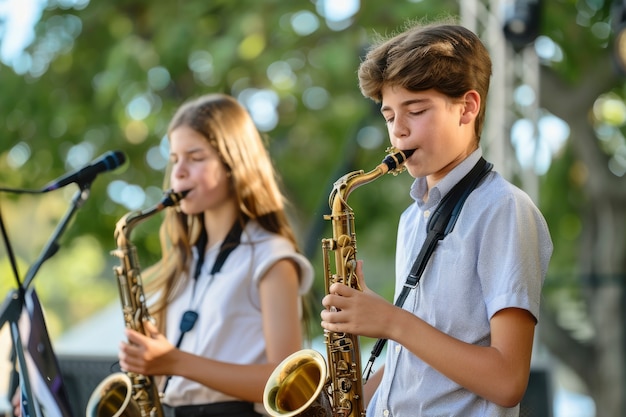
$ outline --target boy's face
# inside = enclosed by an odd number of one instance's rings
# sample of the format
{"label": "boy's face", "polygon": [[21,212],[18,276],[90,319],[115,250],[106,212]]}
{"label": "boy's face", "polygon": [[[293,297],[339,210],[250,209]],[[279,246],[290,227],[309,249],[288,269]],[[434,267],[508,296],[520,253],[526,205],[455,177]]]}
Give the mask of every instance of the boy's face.
{"label": "boy's face", "polygon": [[405,165],[412,177],[428,177],[429,188],[434,185],[478,147],[474,134],[474,122],[480,107],[480,96],[474,91],[467,92],[462,100],[454,100],[432,89],[418,92],[410,91],[404,88],[395,86],[385,86],[382,91],[381,113],[385,119],[391,144],[401,150],[416,149]]}

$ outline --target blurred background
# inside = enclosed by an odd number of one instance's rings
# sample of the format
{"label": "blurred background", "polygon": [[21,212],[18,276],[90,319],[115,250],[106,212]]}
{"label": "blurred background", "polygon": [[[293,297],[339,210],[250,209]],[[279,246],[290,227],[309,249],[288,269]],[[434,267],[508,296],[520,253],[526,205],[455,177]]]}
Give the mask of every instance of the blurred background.
{"label": "blurred background", "polygon": [[[390,2],[347,0],[177,0],[162,2],[139,0],[0,0],[0,188],[41,189],[45,184],[113,149],[125,152],[127,163],[97,178],[60,239],[58,252],[43,264],[32,282],[46,313],[46,325],[81,416],[85,392],[113,367],[123,324],[113,269],[118,259],[111,256],[115,223],[126,213],[154,205],[162,196],[161,185],[168,152],[164,131],[175,109],[185,100],[212,91],[234,95],[247,107],[264,136],[291,203],[290,212],[303,250],[316,266],[312,332],[319,336],[318,301],[324,294],[320,239],[333,235],[322,216],[328,213],[328,196],[334,181],[348,171],[373,168],[383,159],[387,141],[384,124],[376,105],[360,96],[355,70],[374,37],[401,31],[408,20],[430,20],[451,14],[479,34],[491,52],[494,68],[482,147],[497,170],[528,193],[542,210],[550,227],[555,248],[546,282],[525,415],[565,417],[614,417],[626,415],[625,311],[626,245],[625,43],[626,6],[621,0],[397,0]],[[355,212],[359,257],[365,260],[369,286],[391,300],[393,295],[393,257],[398,216],[408,203],[409,175],[382,178],[352,193],[349,201]],[[45,194],[0,193],[0,212],[22,276],[39,256],[79,191],[74,184]],[[159,258],[158,215],[132,232],[143,267]],[[0,412],[8,409],[7,395],[12,341],[6,324],[0,330]],[[0,295],[10,295],[17,287],[5,245],[0,246]]]}

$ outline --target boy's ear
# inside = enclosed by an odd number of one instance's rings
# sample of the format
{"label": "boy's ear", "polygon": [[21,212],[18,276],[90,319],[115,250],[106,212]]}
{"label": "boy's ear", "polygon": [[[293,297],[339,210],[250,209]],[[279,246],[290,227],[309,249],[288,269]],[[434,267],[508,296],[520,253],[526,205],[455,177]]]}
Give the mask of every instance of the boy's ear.
{"label": "boy's ear", "polygon": [[478,92],[474,90],[469,90],[465,95],[463,100],[464,104],[464,108],[462,116],[462,123],[468,123],[476,118],[480,110],[481,98]]}

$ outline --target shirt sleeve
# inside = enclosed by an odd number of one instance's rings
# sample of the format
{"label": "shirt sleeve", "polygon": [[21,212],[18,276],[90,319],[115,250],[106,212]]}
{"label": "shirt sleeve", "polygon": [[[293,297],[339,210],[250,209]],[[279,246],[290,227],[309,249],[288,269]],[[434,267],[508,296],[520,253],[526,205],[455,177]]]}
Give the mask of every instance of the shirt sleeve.
{"label": "shirt sleeve", "polygon": [[485,213],[477,268],[488,313],[490,318],[499,310],[512,307],[526,309],[538,320],[541,291],[552,249],[552,245],[547,226],[543,217],[529,197],[520,191],[514,190],[493,202]]}
{"label": "shirt sleeve", "polygon": [[303,255],[295,251],[292,244],[288,240],[280,237],[269,240],[260,253],[262,261],[259,263],[254,272],[254,283],[258,286],[261,279],[270,268],[277,262],[284,259],[292,260],[298,266],[299,276],[299,293],[302,295],[309,291],[313,282],[313,269],[309,260]]}

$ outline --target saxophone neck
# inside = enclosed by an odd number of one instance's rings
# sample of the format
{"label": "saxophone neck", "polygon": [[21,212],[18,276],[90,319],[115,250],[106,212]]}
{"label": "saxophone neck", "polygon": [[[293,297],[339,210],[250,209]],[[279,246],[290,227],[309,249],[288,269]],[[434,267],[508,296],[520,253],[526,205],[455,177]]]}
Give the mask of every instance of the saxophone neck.
{"label": "saxophone neck", "polygon": [[349,195],[357,188],[372,181],[385,174],[384,164],[380,164],[375,168],[367,173],[362,170],[354,171],[344,175],[335,182],[329,198],[329,205],[333,212],[346,206]]}
{"label": "saxophone neck", "polygon": [[142,211],[129,212],[117,221],[114,236],[118,243],[118,247],[123,246],[127,246],[133,229],[140,223],[158,213],[167,207],[178,206],[183,198],[188,194],[190,190],[186,190],[181,192],[174,192],[173,190],[165,191],[163,198],[155,205]]}
{"label": "saxophone neck", "polygon": [[405,169],[404,162],[413,154],[415,150],[400,150],[392,147],[387,149],[388,154],[379,165],[367,173],[362,170],[354,171],[344,175],[335,182],[329,198],[329,206],[334,210],[336,205],[343,207],[347,206],[347,201],[348,197],[352,191],[360,186],[371,182],[387,173],[397,175]]}
{"label": "saxophone neck", "polygon": [[131,234],[134,227],[158,212],[157,208],[153,208],[145,211],[137,211],[128,213],[118,220],[115,229],[114,236],[117,242],[117,246],[120,247],[128,246]]}

